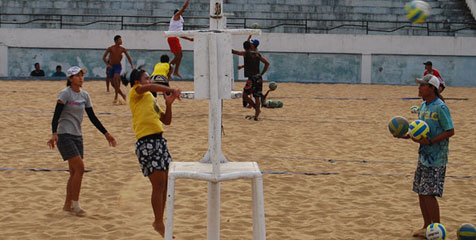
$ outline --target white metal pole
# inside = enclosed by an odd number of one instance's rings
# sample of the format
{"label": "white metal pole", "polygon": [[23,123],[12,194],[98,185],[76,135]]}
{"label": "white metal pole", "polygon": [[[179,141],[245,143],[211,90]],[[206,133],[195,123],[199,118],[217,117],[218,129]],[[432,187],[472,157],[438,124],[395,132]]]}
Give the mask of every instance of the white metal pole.
{"label": "white metal pole", "polygon": [[210,83],[210,90],[209,113],[209,144],[210,156],[213,167],[213,172],[216,176],[220,176],[220,164],[221,142],[221,102],[219,99],[218,88],[217,49],[217,39],[216,35],[212,33],[208,36],[209,44],[209,51]]}
{"label": "white metal pole", "polygon": [[208,200],[207,223],[207,240],[220,240],[220,182],[208,182]]}
{"label": "white metal pole", "polygon": [[170,175],[168,179],[167,194],[166,214],[165,225],[165,234],[164,239],[167,240],[172,240],[173,236],[174,212],[174,202],[175,182],[175,177],[170,177]]}
{"label": "white metal pole", "polygon": [[[221,124],[220,120],[221,116],[221,109],[218,91],[217,46],[217,37],[214,33],[208,35],[209,47],[210,84],[209,118],[209,148],[213,174],[215,178],[220,176],[220,159],[219,159],[221,151]],[[208,201],[207,230],[208,240],[220,240],[220,182],[208,182]]]}
{"label": "white metal pole", "polygon": [[252,188],[253,222],[253,240],[266,240],[265,221],[264,204],[262,176],[253,178],[252,183]]}

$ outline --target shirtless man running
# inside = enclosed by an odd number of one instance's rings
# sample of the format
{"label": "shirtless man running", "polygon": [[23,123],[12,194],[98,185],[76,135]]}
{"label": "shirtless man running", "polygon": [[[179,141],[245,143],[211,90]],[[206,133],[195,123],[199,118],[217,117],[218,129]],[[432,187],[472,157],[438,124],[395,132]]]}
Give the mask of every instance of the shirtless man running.
{"label": "shirtless man running", "polygon": [[[125,94],[121,91],[120,86],[120,75],[122,68],[121,62],[123,53],[125,54],[133,70],[135,68],[131,58],[125,48],[121,46],[123,42],[120,35],[115,35],[114,40],[115,44],[109,47],[105,52],[103,56],[103,60],[109,70],[108,72],[109,74],[108,78],[113,78],[111,83],[115,91],[115,95],[113,103],[116,104],[125,104],[126,100]],[[122,99],[118,99],[118,95],[121,95]],[[109,54],[109,59],[106,58]]]}

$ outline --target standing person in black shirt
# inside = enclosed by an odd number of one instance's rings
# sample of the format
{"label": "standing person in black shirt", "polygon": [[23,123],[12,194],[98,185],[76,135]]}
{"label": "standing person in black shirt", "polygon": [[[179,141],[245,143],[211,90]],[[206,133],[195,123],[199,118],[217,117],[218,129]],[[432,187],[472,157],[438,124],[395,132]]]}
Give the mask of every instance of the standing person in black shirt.
{"label": "standing person in black shirt", "polygon": [[[232,50],[232,53],[244,57],[244,65],[245,77],[248,77],[248,79],[243,90],[243,101],[247,102],[251,106],[255,109],[255,114],[253,118],[255,121],[259,120],[258,117],[261,111],[260,109],[262,93],[262,87],[263,83],[262,76],[268,69],[270,64],[260,53],[251,50],[251,44],[249,41],[245,41],[243,44],[244,51]],[[262,61],[265,65],[262,72],[260,72],[260,64]],[[247,95],[252,94],[256,101],[254,101]]]}
{"label": "standing person in black shirt", "polygon": [[40,65],[39,63],[35,63],[34,66],[35,66],[35,70],[30,73],[30,76],[45,76],[45,75],[44,71],[40,69]]}

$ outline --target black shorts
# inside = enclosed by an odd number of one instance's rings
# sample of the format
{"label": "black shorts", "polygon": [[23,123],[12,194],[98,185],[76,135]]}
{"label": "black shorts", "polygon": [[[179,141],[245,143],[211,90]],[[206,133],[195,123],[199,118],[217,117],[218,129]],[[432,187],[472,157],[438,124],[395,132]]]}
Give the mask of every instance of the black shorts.
{"label": "black shorts", "polygon": [[162,134],[153,134],[141,138],[136,142],[135,147],[135,151],[142,170],[143,175],[147,177],[151,174],[156,170],[161,171],[165,171],[169,169],[169,165],[172,160],[171,156],[168,150],[167,144],[167,140],[164,138],[162,138]]}
{"label": "black shorts", "polygon": [[[156,76],[152,76],[151,79],[152,83],[155,84],[163,85],[169,87],[170,87],[169,82],[168,83],[167,78],[161,75],[154,75]],[[155,92],[151,92],[155,98],[156,96],[157,98],[157,93]],[[167,93],[168,96],[171,93]]]}
{"label": "black shorts", "polygon": [[58,134],[58,141],[57,146],[60,153],[62,157],[65,161],[74,157],[81,156],[82,159],[83,157],[83,141],[82,136],[78,136],[67,134]]}
{"label": "black shorts", "polygon": [[252,93],[254,97],[262,97],[263,93],[262,95],[263,81],[261,75],[254,75],[256,76],[249,77],[247,81],[243,90],[244,93],[248,95]]}

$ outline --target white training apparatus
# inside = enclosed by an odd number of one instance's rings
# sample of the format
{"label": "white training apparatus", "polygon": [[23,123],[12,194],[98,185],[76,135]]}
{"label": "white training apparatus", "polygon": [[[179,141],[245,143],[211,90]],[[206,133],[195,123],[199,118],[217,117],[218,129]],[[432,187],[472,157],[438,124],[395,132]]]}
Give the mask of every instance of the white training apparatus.
{"label": "white training apparatus", "polygon": [[228,180],[248,178],[252,179],[253,240],[266,240],[262,174],[256,162],[228,162],[221,149],[221,130],[222,100],[241,97],[241,92],[232,91],[234,82],[233,77],[232,40],[231,35],[239,35],[260,34],[261,30],[249,29],[225,30],[226,20],[222,11],[223,0],[210,0],[210,30],[200,31],[165,32],[166,37],[194,36],[194,92],[185,92],[181,95],[189,98],[202,99],[209,99],[209,115],[208,150],[200,162],[172,162],[169,167],[167,201],[165,240],[172,240],[173,233],[175,180],[181,178],[196,179],[208,181],[207,240],[220,240],[220,182]]}

